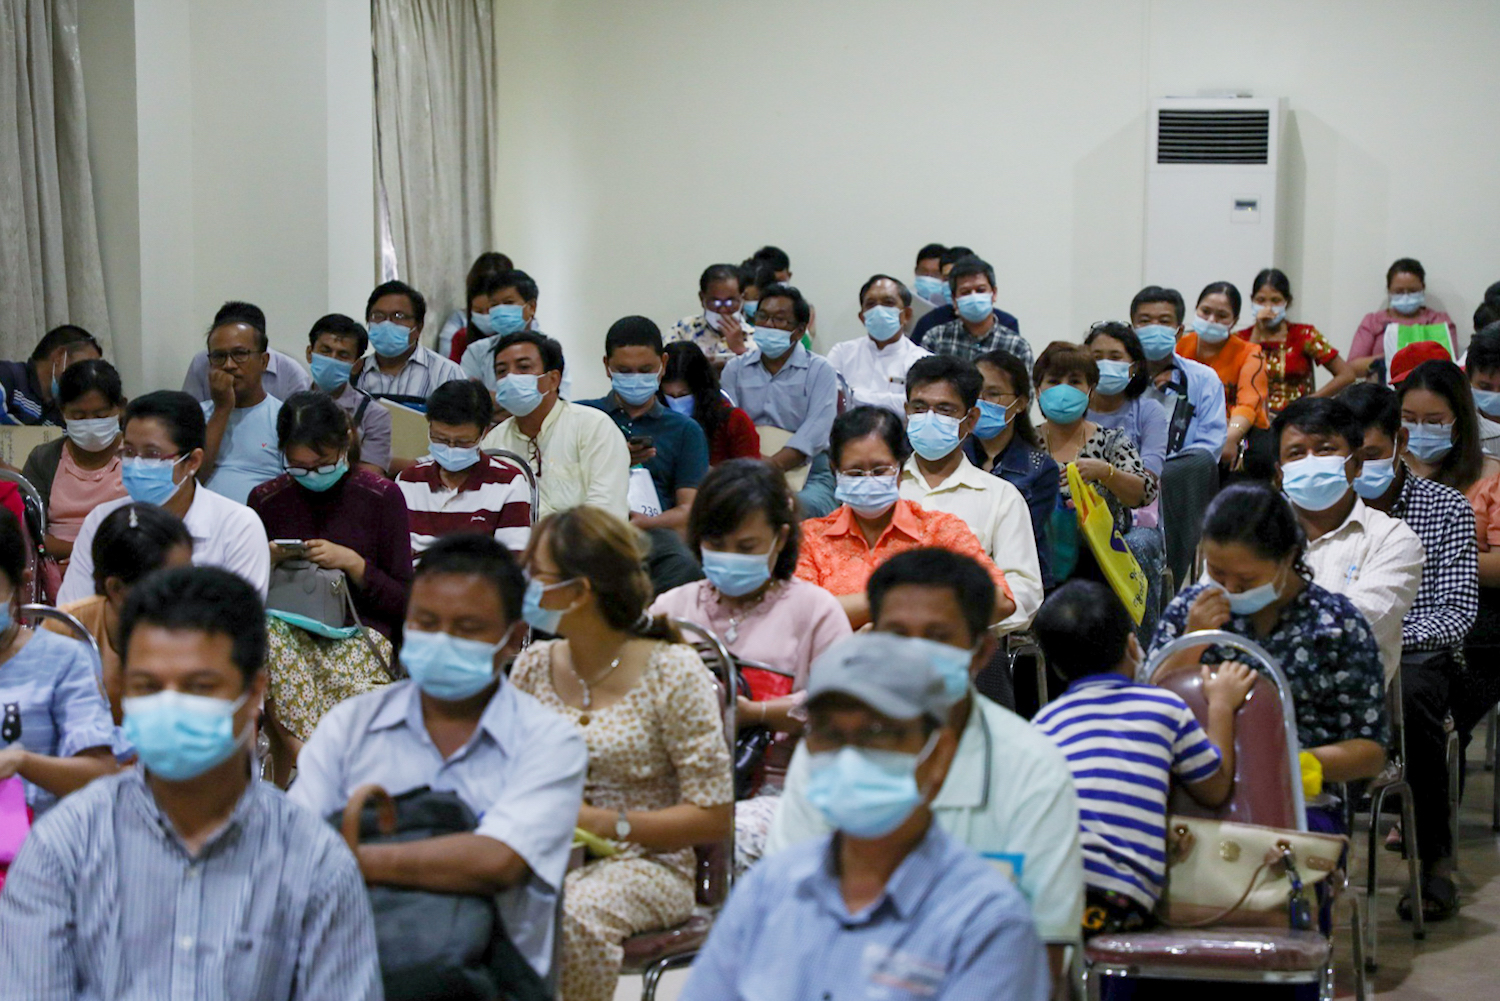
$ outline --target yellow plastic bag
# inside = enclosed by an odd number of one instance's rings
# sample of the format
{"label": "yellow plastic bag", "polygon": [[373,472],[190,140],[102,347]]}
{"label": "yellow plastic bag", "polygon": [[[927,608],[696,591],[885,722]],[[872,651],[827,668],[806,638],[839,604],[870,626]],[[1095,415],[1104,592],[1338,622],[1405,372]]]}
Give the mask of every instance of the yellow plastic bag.
{"label": "yellow plastic bag", "polygon": [[1128,548],[1123,537],[1115,528],[1113,516],[1106,503],[1093,488],[1082,480],[1075,463],[1069,463],[1065,469],[1081,535],[1087,543],[1106,580],[1124,605],[1137,625],[1141,623],[1145,611],[1148,592],[1148,582],[1138,562]]}

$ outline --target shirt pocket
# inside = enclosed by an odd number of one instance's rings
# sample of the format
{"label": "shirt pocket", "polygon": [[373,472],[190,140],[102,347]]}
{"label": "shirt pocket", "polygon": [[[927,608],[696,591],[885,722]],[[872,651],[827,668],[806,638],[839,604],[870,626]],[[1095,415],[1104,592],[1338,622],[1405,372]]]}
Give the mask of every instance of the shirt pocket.
{"label": "shirt pocket", "polygon": [[247,1001],[268,998],[283,998],[292,996],[292,985],[297,968],[304,959],[299,953],[300,943],[292,937],[275,933],[253,934],[234,934],[224,945],[223,962],[224,982],[221,997]]}

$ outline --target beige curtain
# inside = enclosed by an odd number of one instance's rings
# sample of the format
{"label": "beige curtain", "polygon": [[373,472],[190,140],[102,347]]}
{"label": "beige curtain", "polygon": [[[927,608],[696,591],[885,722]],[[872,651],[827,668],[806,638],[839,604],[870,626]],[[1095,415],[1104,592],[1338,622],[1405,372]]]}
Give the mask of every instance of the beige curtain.
{"label": "beige curtain", "polygon": [[109,335],[89,161],[83,80],[80,59],[76,0],[0,0],[0,359],[25,359],[46,330],[64,323],[76,323],[90,330],[108,348]]}
{"label": "beige curtain", "polygon": [[372,0],[376,96],[377,192],[383,279],[400,278],[418,289],[428,298],[427,340],[434,341],[446,315],[464,306],[464,280],[471,262],[488,244],[491,221],[491,146],[495,68],[492,3],[488,0]]}

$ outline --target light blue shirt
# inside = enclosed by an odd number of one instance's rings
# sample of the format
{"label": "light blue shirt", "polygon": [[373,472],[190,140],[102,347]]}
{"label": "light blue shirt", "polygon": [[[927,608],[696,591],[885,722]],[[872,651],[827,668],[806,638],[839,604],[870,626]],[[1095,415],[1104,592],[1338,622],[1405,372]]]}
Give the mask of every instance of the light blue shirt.
{"label": "light blue shirt", "polygon": [[[1171,378],[1174,384],[1185,387],[1188,399],[1194,409],[1183,444],[1178,451],[1194,449],[1205,452],[1217,459],[1222,452],[1227,436],[1227,407],[1223,385],[1216,372],[1208,366],[1173,353],[1170,357],[1174,371]],[[1162,405],[1170,423],[1176,399],[1153,384],[1147,388],[1147,394]]]}
{"label": "light blue shirt", "polygon": [[[276,425],[282,401],[268,394],[262,402],[251,407],[234,409],[222,439],[213,473],[205,484],[210,490],[244,505],[251,491],[257,486],[283,474],[283,465],[279,449]],[[212,417],[215,410],[212,400],[201,404],[206,420]]]}
{"label": "light blue shirt", "polygon": [[812,354],[800,343],[795,345],[783,367],[773,377],[762,362],[759,348],[753,348],[729,361],[721,376],[721,388],[756,425],[771,425],[794,433],[786,445],[811,457],[827,450],[830,432],[837,410],[837,373],[825,358]]}
{"label": "light blue shirt", "polygon": [[1149,395],[1144,395],[1127,401],[1113,412],[1088,411],[1087,418],[1102,427],[1113,429],[1122,429],[1136,446],[1147,471],[1160,478],[1166,454],[1169,418],[1164,406]]}
{"label": "light blue shirt", "polygon": [[825,837],[760,861],[736,886],[693,967],[680,1001],[824,1001],[862,998],[997,1001],[1041,1001],[1049,995],[1047,959],[1023,898],[1006,878],[933,823],[925,837],[897,867],[877,901],[851,915],[840,892],[835,838]]}
{"label": "light blue shirt", "polygon": [[298,757],[298,774],[288,798],[322,816],[343,808],[353,790],[367,783],[378,783],[394,796],[423,786],[456,794],[480,819],[475,833],[500,841],[519,854],[531,870],[527,880],[496,895],[496,905],[512,943],[544,977],[552,960],[555,907],[568,862],[587,769],[587,747],[575,726],[503,680],[469,740],[446,761],[431,739],[423,719],[420,692],[412,681],[403,681],[340,703],[321,720]]}

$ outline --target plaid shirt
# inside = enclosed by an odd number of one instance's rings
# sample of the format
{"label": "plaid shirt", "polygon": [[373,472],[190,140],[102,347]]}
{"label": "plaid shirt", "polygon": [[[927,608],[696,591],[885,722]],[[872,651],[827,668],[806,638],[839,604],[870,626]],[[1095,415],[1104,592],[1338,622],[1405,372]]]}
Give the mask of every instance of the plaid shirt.
{"label": "plaid shirt", "polygon": [[1033,357],[1028,342],[1015,330],[1005,326],[996,319],[990,333],[976,339],[966,328],[962,319],[955,319],[930,329],[923,338],[921,346],[934,354],[955,356],[962,360],[971,362],[980,355],[997,349],[1007,351],[1022,360],[1028,373],[1033,365]]}
{"label": "plaid shirt", "polygon": [[1476,619],[1478,608],[1477,551],[1474,511],[1462,493],[1450,487],[1407,472],[1402,490],[1390,513],[1406,522],[1423,543],[1426,555],[1416,597],[1403,622],[1402,637],[1404,651],[1448,650],[1460,647]]}

